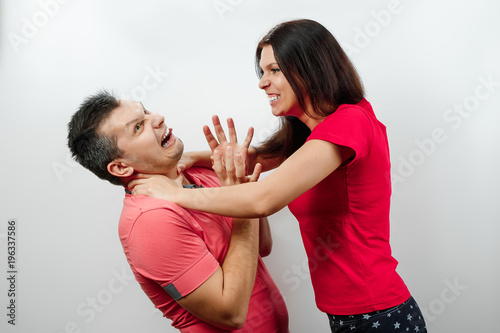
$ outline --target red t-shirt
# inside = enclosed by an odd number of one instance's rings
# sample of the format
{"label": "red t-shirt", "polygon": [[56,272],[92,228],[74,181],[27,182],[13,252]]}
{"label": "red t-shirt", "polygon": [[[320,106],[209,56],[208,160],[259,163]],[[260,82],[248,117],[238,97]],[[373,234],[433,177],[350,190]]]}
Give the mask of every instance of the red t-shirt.
{"label": "red t-shirt", "polygon": [[397,261],[391,256],[389,221],[390,199],[391,192],[389,148],[385,126],[377,120],[370,104],[364,99],[356,105],[342,105],[313,129],[307,140],[322,140],[350,148],[355,152],[355,157],[341,166],[318,184],[300,196],[289,205],[290,210],[299,221],[302,237],[309,262],[309,267],[317,305],[320,310],[335,315],[349,315],[366,313],[391,307],[402,303],[410,297],[408,289],[396,271]]}
{"label": "red t-shirt", "polygon": [[[170,202],[141,195],[135,196],[127,194],[124,200],[124,205],[119,224],[119,234],[125,254],[136,279],[143,290],[164,316],[172,320],[172,325],[184,333],[227,332],[200,320],[180,306],[175,300],[189,294],[209,278],[223,262],[230,244],[232,218],[225,217],[183,208]],[[256,279],[250,302],[247,320],[244,327],[236,332],[288,332],[288,314],[283,298],[259,256]],[[216,187],[221,185],[213,170],[201,168],[191,168],[184,173],[193,183],[207,187]]]}

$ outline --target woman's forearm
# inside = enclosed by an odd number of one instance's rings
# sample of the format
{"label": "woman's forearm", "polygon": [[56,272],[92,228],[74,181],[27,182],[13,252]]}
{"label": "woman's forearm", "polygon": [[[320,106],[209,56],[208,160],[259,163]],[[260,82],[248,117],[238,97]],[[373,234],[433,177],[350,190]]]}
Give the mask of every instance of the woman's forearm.
{"label": "woman's forearm", "polygon": [[280,210],[309,189],[313,187],[339,167],[343,162],[354,156],[352,150],[321,140],[310,140],[281,164],[277,169],[260,181],[225,187],[192,189],[184,189],[180,187],[182,173],[175,180],[159,175],[152,175],[139,177],[129,182],[127,186],[131,189],[134,195],[142,194],[167,200],[184,207],[220,215],[243,218],[266,217]]}
{"label": "woman's forearm", "polygon": [[[284,207],[286,203],[281,207],[272,208],[268,203],[267,196],[260,185],[262,181],[258,183],[248,183],[226,187],[204,188],[194,190],[188,189],[180,189],[177,195],[175,202],[181,206],[211,213],[239,218],[255,218],[268,216]],[[231,201],[230,205],[226,204]]]}
{"label": "woman's forearm", "polygon": [[343,155],[341,147],[322,140],[312,140],[307,142],[296,152],[286,160],[275,170],[261,181],[220,188],[205,188],[194,191],[183,189],[179,189],[174,196],[174,202],[184,207],[222,215],[244,218],[263,217],[268,216],[280,210],[303,193],[314,186],[336,169],[349,155]]}

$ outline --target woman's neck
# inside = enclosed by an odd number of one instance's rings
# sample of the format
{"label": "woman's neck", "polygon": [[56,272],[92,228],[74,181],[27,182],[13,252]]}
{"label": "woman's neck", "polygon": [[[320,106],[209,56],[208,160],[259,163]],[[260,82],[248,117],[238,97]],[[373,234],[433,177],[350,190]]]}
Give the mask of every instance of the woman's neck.
{"label": "woman's neck", "polygon": [[299,117],[299,120],[305,124],[311,131],[320,123],[325,119],[324,117],[320,118],[312,118],[306,114],[305,113],[301,113],[303,114]]}

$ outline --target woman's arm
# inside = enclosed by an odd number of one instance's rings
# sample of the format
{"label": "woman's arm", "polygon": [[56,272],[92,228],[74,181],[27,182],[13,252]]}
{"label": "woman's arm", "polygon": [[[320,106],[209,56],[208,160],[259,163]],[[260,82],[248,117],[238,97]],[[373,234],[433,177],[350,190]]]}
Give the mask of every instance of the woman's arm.
{"label": "woman's arm", "polygon": [[261,217],[268,216],[280,210],[300,195],[317,184],[340,166],[343,162],[355,155],[351,149],[321,140],[309,140],[285,161],[272,173],[258,182],[242,184],[229,187],[199,189],[192,191],[179,188],[173,185],[173,181],[161,176],[153,176],[148,179],[136,179],[128,186],[134,186],[133,193],[157,197],[176,203],[184,207],[222,215],[237,217]]}

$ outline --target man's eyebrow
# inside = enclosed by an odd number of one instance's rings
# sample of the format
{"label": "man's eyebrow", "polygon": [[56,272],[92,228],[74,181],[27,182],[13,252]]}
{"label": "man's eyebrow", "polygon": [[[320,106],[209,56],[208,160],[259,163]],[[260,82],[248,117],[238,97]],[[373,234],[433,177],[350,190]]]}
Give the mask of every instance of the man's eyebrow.
{"label": "man's eyebrow", "polygon": [[[141,121],[143,117],[143,113],[141,116],[137,117],[130,121],[125,124],[125,126],[127,129],[130,125],[135,124]],[[147,111],[143,104],[141,103],[143,102],[139,102],[143,108],[143,111]]]}
{"label": "man's eyebrow", "polygon": [[140,122],[140,121],[142,117],[137,117],[132,120],[126,123],[125,126],[126,128],[133,124],[135,124],[139,122]]}

